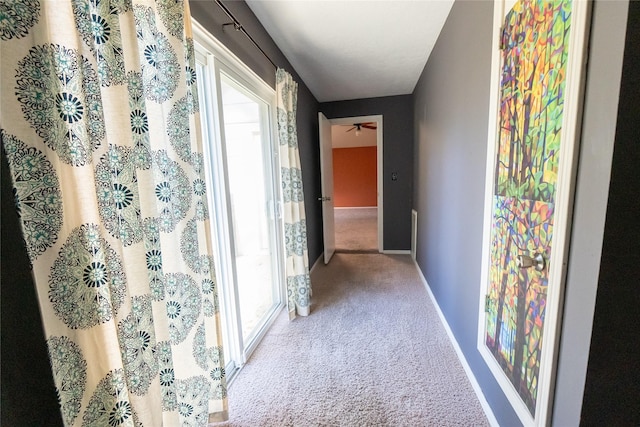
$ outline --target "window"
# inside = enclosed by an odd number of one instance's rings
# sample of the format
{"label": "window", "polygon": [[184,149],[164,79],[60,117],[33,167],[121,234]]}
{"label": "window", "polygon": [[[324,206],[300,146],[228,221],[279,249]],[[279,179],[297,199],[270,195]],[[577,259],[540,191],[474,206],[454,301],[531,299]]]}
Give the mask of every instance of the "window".
{"label": "window", "polygon": [[209,192],[212,197],[209,201],[210,216],[215,234],[212,238],[216,257],[216,268],[227,373],[230,380],[247,359],[284,304],[282,221],[279,214],[280,199],[275,130],[275,92],[194,21],[199,100]]}

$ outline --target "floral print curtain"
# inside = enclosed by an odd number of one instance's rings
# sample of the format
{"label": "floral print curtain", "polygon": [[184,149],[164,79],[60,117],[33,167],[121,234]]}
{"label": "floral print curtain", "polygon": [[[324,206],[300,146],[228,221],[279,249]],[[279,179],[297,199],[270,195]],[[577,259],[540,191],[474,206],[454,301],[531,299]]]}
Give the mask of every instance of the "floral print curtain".
{"label": "floral print curtain", "polygon": [[277,119],[278,125],[279,151],[283,197],[284,204],[283,208],[285,235],[286,263],[285,267],[287,286],[287,303],[290,320],[299,315],[305,316],[309,314],[310,306],[311,287],[308,263],[308,251],[303,187],[297,138],[296,112],[297,106],[297,92],[298,86],[289,73],[279,67],[276,72]]}
{"label": "floral print curtain", "polygon": [[0,2],[1,96],[1,139],[9,162],[17,206],[39,300],[52,370],[65,425],[205,426],[209,422],[225,420],[227,407],[223,354],[204,175],[190,18],[187,2],[139,0],[14,0]]}

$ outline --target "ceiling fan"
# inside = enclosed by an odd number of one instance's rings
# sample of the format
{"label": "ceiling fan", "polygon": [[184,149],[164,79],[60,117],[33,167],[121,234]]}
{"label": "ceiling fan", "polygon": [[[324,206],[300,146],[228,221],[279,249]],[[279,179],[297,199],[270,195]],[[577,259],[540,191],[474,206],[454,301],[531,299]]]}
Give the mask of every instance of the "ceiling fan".
{"label": "ceiling fan", "polygon": [[350,125],[341,125],[344,126],[352,126],[351,128],[346,131],[347,132],[351,132],[349,131],[355,130],[356,137],[357,136],[359,136],[363,128],[366,129],[376,130],[377,128],[377,123],[375,122],[364,122],[362,123],[354,123]]}

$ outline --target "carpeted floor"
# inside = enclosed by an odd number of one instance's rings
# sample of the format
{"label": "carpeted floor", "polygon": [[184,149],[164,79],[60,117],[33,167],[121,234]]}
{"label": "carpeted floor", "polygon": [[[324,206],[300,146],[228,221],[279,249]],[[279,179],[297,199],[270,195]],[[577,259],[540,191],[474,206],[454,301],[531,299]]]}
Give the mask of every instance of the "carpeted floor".
{"label": "carpeted floor", "polygon": [[412,262],[408,255],[357,254],[336,253],[329,265],[318,265],[312,274],[313,294],[311,316],[289,322],[283,311],[229,389],[230,420],[227,426],[487,426],[488,422]]}
{"label": "carpeted floor", "polygon": [[378,253],[377,224],[377,208],[373,208],[340,208],[334,210],[336,252],[349,253]]}

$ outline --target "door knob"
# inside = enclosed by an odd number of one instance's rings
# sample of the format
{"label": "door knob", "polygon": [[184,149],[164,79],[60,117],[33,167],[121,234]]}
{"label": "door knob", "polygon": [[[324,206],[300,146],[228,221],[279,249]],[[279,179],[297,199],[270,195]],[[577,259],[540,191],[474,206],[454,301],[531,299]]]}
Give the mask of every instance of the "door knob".
{"label": "door knob", "polygon": [[331,197],[318,197],[318,201],[322,201],[322,202],[326,201],[330,201],[331,199]]}
{"label": "door knob", "polygon": [[545,267],[545,260],[542,254],[537,253],[532,257],[520,254],[516,259],[516,263],[519,268],[527,268],[534,267],[536,271],[543,271]]}

